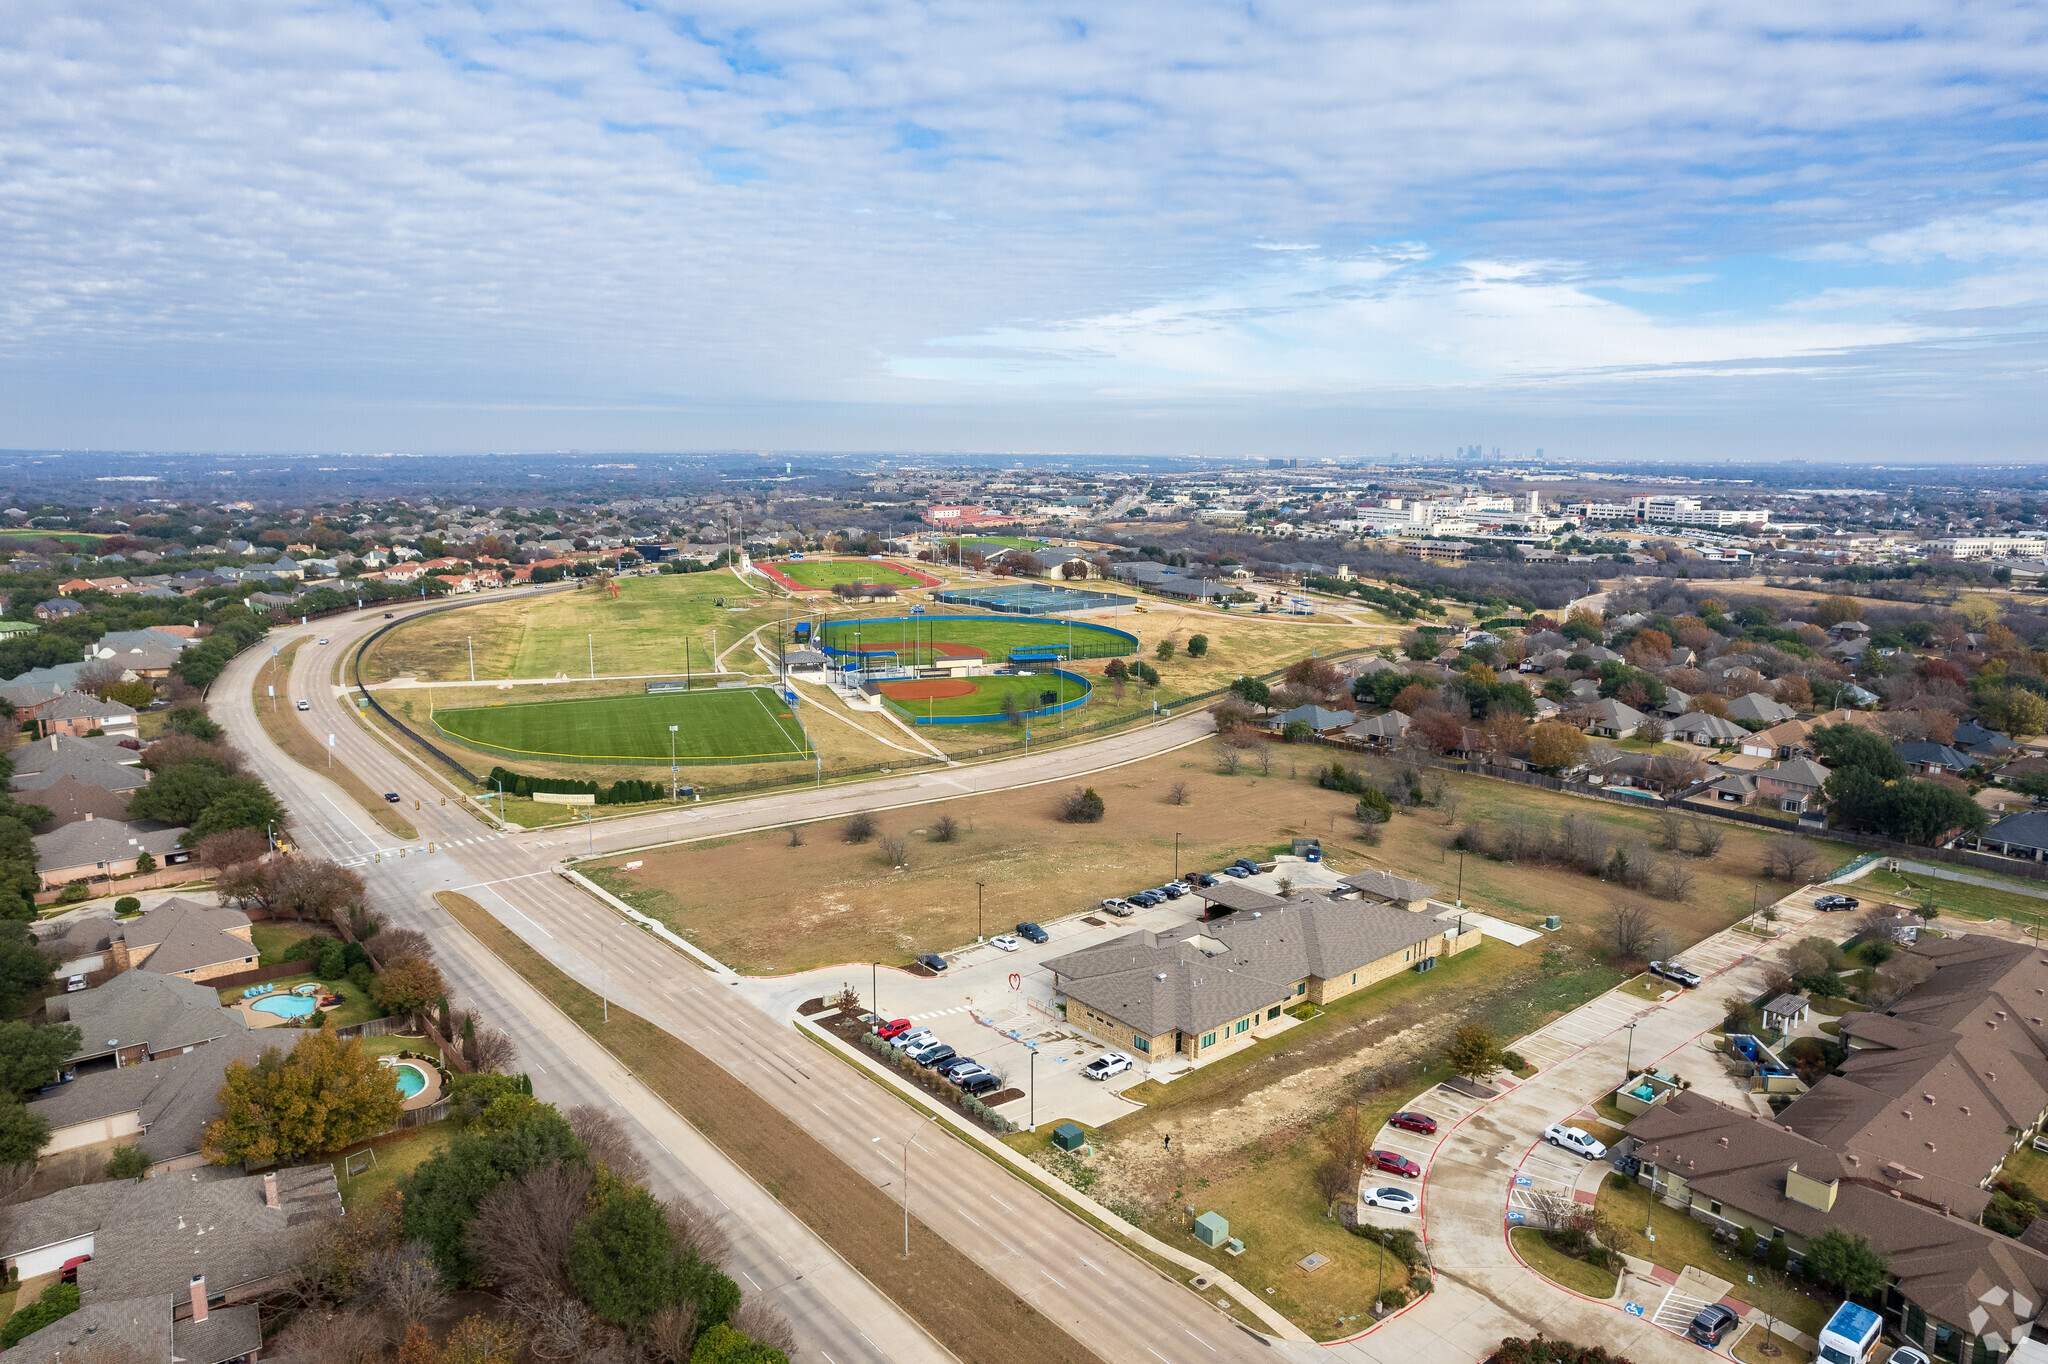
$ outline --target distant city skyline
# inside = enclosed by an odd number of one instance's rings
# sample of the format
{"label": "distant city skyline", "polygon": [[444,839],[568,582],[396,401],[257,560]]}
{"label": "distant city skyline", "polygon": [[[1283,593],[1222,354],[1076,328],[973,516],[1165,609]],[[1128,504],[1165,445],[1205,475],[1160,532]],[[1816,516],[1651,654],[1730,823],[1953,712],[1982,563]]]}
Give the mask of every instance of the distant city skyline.
{"label": "distant city skyline", "polygon": [[1,35],[0,447],[329,451],[845,449],[1434,458],[1470,444],[1559,461],[1807,460],[1847,464],[2030,461],[2041,456],[2048,325],[2048,15],[2018,7],[1871,2],[1807,8],[1505,10],[1468,1],[1273,11],[1241,6],[817,5],[323,4],[289,10],[104,2],[21,11]]}

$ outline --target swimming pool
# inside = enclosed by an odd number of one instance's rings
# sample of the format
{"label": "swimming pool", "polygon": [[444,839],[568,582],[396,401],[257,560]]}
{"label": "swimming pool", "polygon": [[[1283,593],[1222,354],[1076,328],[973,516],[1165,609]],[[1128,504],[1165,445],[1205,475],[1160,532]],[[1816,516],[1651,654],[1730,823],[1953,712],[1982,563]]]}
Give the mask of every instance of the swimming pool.
{"label": "swimming pool", "polygon": [[397,1088],[402,1097],[409,1099],[421,1093],[427,1087],[427,1076],[421,1068],[410,1063],[401,1061],[395,1065]]}
{"label": "swimming pool", "polygon": [[312,1014],[317,1007],[313,998],[307,996],[274,994],[265,996],[250,1002],[249,1007],[253,1010],[275,1015],[284,1018],[301,1018]]}

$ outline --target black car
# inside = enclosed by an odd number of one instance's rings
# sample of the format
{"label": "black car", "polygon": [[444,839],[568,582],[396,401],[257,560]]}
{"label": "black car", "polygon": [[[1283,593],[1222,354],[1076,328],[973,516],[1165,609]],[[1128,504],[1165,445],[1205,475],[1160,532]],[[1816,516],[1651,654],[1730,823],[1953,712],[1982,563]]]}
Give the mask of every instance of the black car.
{"label": "black car", "polygon": [[1049,935],[1041,926],[1033,922],[1019,922],[1015,929],[1016,934],[1034,943],[1042,944],[1049,941]]}
{"label": "black car", "polygon": [[958,1055],[954,1048],[943,1044],[927,1053],[920,1053],[913,1058],[921,1065],[929,1069],[934,1069],[944,1062]]}
{"label": "black car", "polygon": [[1152,907],[1160,903],[1164,897],[1152,890],[1144,890],[1128,897],[1130,902],[1147,908]]}
{"label": "black car", "polygon": [[1239,858],[1232,864],[1242,869],[1249,874],[1256,874],[1259,870],[1257,864],[1246,858]]}
{"label": "black car", "polygon": [[1207,888],[1218,884],[1217,877],[1207,873],[1195,873],[1189,878],[1196,887]]}
{"label": "black car", "polygon": [[1688,1338],[1711,1349],[1717,1347],[1728,1332],[1738,1323],[1739,1319],[1731,1309],[1719,1303],[1713,1303],[1702,1308],[1692,1321],[1687,1330]]}
{"label": "black car", "polygon": [[961,1082],[960,1089],[970,1095],[979,1095],[1000,1088],[1004,1082],[990,1071],[971,1076]]}
{"label": "black car", "polygon": [[394,791],[385,793],[384,798],[387,802],[395,803],[399,802],[401,798],[399,793]]}
{"label": "black car", "polygon": [[948,964],[943,957],[935,953],[925,953],[917,955],[917,962],[933,972],[942,972],[947,969]]}
{"label": "black car", "polygon": [[1860,902],[1855,898],[1838,894],[1826,894],[1815,899],[1815,910],[1823,912],[1849,911],[1858,908]]}
{"label": "black car", "polygon": [[1162,895],[1169,900],[1177,899],[1187,893],[1184,888],[1174,884],[1167,884],[1155,889],[1153,893]]}

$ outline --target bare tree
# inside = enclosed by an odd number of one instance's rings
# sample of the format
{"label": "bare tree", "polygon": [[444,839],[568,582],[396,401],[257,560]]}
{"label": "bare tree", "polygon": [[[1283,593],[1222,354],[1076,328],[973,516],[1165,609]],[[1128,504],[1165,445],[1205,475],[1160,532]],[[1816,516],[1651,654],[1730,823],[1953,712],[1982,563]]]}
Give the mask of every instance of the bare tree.
{"label": "bare tree", "polygon": [[624,1125],[606,1109],[590,1105],[580,1105],[570,1109],[566,1116],[572,1130],[584,1146],[592,1162],[601,1165],[616,1178],[627,1184],[644,1184],[646,1175],[645,1163]]}
{"label": "bare tree", "polygon": [[864,811],[856,813],[847,820],[842,831],[845,842],[857,844],[865,843],[878,833],[878,824],[874,814]]}
{"label": "bare tree", "polygon": [[1261,775],[1270,776],[1272,769],[1272,744],[1268,741],[1262,739],[1253,751],[1255,759],[1260,767]]}
{"label": "bare tree", "polygon": [[1664,860],[1659,870],[1664,898],[1675,901],[1684,901],[1689,899],[1697,883],[1697,874],[1685,860],[1675,856]]}
{"label": "bare tree", "polygon": [[1690,832],[1693,839],[1693,848],[1696,855],[1703,858],[1711,858],[1719,852],[1725,840],[1725,831],[1717,824],[1709,820],[1696,816],[1691,820]]}
{"label": "bare tree", "polygon": [[1436,801],[1436,806],[1444,813],[1444,823],[1448,825],[1454,823],[1464,796],[1457,787],[1446,785]]}
{"label": "bare tree", "polygon": [[[590,1361],[605,1357],[617,1343],[617,1332],[606,1323],[595,1317],[581,1301],[566,1295],[548,1294],[537,1296],[515,1296],[511,1299],[514,1310],[527,1333],[534,1354],[542,1359]],[[694,1310],[687,1325],[690,1332],[695,1334]]]}
{"label": "bare tree", "polygon": [[805,840],[803,830],[800,825],[790,825],[788,831],[788,842],[787,846],[794,847],[804,846]]}
{"label": "bare tree", "polygon": [[[695,1301],[685,1300],[656,1312],[650,1319],[646,1330],[648,1351],[658,1360],[666,1364],[688,1364],[697,1329],[697,1307]],[[737,1327],[740,1314],[734,1313],[733,1322]],[[794,1354],[794,1350],[786,1350],[786,1354]],[[740,1311],[747,1310],[744,1303]]]}
{"label": "bare tree", "polygon": [[732,1316],[731,1324],[750,1338],[792,1357],[798,1352],[793,1330],[787,1321],[767,1303],[760,1294],[744,1299]]}
{"label": "bare tree", "polygon": [[1238,773],[1242,762],[1242,754],[1239,749],[1226,746],[1220,750],[1217,756],[1219,772],[1227,776],[1233,776]]}
{"label": "bare tree", "polygon": [[423,1323],[443,1310],[448,1298],[429,1248],[423,1241],[406,1242],[371,1259],[366,1267],[368,1287],[378,1307],[405,1326]]}
{"label": "bare tree", "polygon": [[907,866],[909,851],[909,840],[903,835],[889,835],[882,838],[880,845],[881,854],[885,862],[892,867],[900,869]]}
{"label": "bare tree", "polygon": [[290,1356],[328,1361],[332,1364],[374,1364],[383,1357],[388,1337],[385,1328],[372,1314],[347,1311],[314,1311],[299,1314],[275,1340],[276,1352]]}
{"label": "bare tree", "polygon": [[1631,960],[1643,960],[1643,949],[1655,930],[1655,922],[1647,905],[1630,897],[1618,897],[1611,901],[1606,934],[1616,958]]}
{"label": "bare tree", "polygon": [[473,1253],[490,1267],[491,1281],[508,1294],[534,1298],[571,1293],[568,1263],[575,1227],[587,1214],[594,1177],[588,1165],[566,1161],[532,1170],[520,1178],[502,1183],[485,1195],[464,1232]]}
{"label": "bare tree", "polygon": [[364,950],[380,968],[396,961],[411,957],[424,961],[432,961],[433,944],[428,935],[418,930],[406,928],[384,928],[363,941]]}
{"label": "bare tree", "polygon": [[730,1239],[720,1224],[708,1214],[687,1204],[672,1200],[664,1205],[666,1220],[678,1251],[687,1252],[708,1263],[723,1263],[730,1257]]}
{"label": "bare tree", "polygon": [[1903,954],[1893,958],[1873,973],[1871,985],[1866,989],[1866,998],[1881,1009],[1897,1004],[1932,975],[1932,968],[1925,959],[1909,954]]}
{"label": "bare tree", "polygon": [[934,822],[931,832],[932,841],[949,844],[959,836],[960,828],[959,821],[950,814],[943,814]]}
{"label": "bare tree", "polygon": [[477,1069],[481,1072],[509,1073],[519,1056],[517,1045],[509,1035],[498,1029],[480,1027],[475,1034]]}
{"label": "bare tree", "polygon": [[1167,803],[1176,806],[1184,806],[1188,803],[1191,793],[1191,789],[1189,783],[1183,779],[1172,783],[1167,793]]}
{"label": "bare tree", "polygon": [[1683,818],[1677,810],[1667,808],[1660,813],[1658,820],[1661,845],[1665,851],[1675,852],[1680,848],[1684,832]]}

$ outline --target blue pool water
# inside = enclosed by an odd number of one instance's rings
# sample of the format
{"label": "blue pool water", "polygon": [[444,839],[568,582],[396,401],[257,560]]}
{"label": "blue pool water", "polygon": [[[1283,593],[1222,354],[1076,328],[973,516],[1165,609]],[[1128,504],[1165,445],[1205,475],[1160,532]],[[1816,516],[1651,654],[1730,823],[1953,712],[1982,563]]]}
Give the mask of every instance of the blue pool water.
{"label": "blue pool water", "polygon": [[425,1073],[417,1067],[402,1062],[395,1066],[397,1089],[403,1097],[410,1098],[422,1092],[426,1085]]}
{"label": "blue pool water", "polygon": [[251,1002],[249,1006],[252,1010],[263,1012],[286,1018],[306,1017],[314,1012],[316,1007],[314,999],[308,996],[288,995],[268,995]]}

